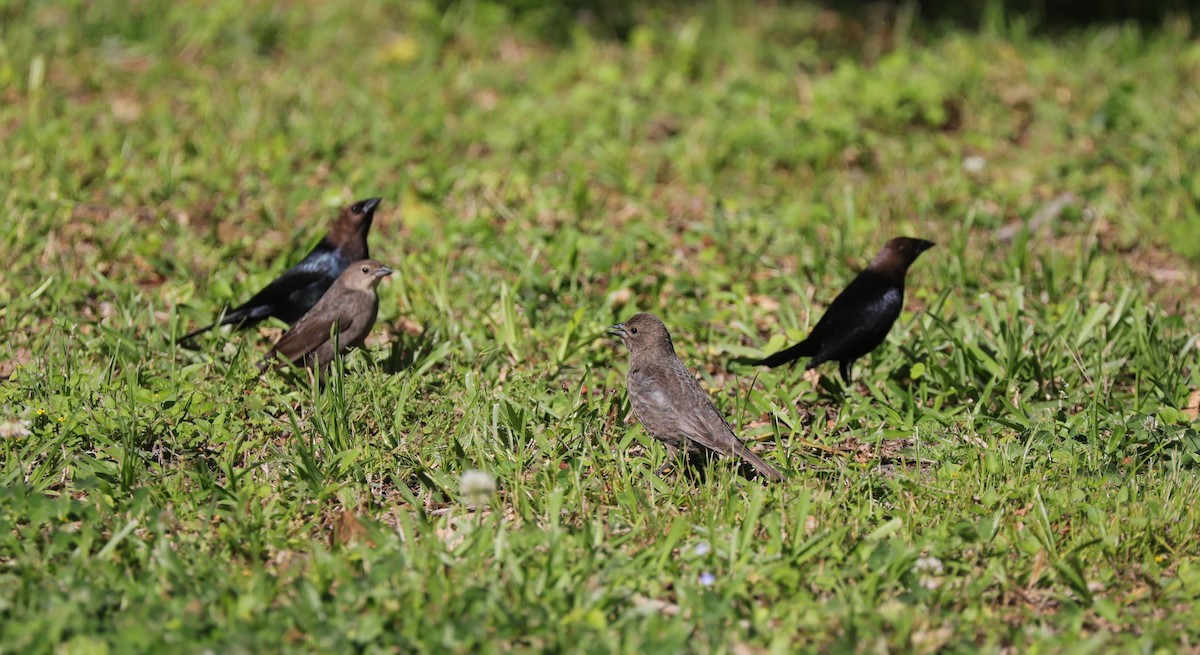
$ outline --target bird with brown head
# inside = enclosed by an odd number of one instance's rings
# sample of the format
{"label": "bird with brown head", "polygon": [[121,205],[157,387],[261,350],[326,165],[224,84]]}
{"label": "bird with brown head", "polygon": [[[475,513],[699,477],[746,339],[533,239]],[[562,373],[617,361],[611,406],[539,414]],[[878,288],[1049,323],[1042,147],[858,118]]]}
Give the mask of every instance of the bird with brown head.
{"label": "bird with brown head", "polygon": [[354,348],[361,347],[376,321],[379,303],[377,287],[381,280],[392,273],[391,269],[377,261],[368,259],[356,262],[348,267],[314,307],[277,341],[264,358],[261,368],[277,358],[324,371],[335,358]]}
{"label": "bird with brown head", "polygon": [[244,303],[228,311],[216,322],[193,331],[178,339],[179,343],[187,342],[199,334],[218,326],[232,324],[239,329],[247,328],[273,316],[292,326],[314,306],[352,262],[369,258],[367,239],[380,198],[368,198],[343,207],[327,234],[303,260],[290,268]]}
{"label": "bird with brown head", "polygon": [[809,356],[806,369],[811,369],[827,361],[838,361],[841,376],[848,385],[851,381],[853,363],[882,344],[903,308],[905,280],[909,268],[918,256],[936,244],[928,240],[906,237],[897,237],[888,241],[871,262],[833,301],[806,339],[799,343],[763,359],[750,362],[775,367]]}

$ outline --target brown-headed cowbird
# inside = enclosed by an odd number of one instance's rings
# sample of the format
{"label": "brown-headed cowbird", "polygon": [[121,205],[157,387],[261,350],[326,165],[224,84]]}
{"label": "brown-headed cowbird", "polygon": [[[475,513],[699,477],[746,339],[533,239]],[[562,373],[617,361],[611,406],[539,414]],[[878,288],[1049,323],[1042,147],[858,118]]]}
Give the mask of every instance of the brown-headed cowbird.
{"label": "brown-headed cowbird", "polygon": [[178,342],[185,342],[202,333],[220,325],[235,324],[237,329],[248,328],[271,316],[277,317],[291,326],[310,310],[352,262],[369,258],[367,238],[380,198],[369,198],[344,207],[328,233],[303,260],[288,270],[244,303],[230,310],[217,322],[195,330],[180,338]]}
{"label": "brown-headed cowbird", "polygon": [[775,367],[805,357],[810,357],[805,369],[811,369],[827,361],[838,361],[842,378],[850,384],[853,362],[878,347],[884,339],[902,310],[906,274],[911,264],[921,253],[935,245],[932,241],[907,237],[897,237],[888,241],[872,261],[833,301],[806,340],[754,363]]}
{"label": "brown-headed cowbird", "polygon": [[312,369],[325,370],[337,355],[362,345],[376,320],[379,302],[376,288],[382,278],[391,274],[392,270],[375,260],[361,260],[350,265],[310,311],[303,316],[291,329],[284,333],[263,359],[262,368],[279,356],[295,364],[302,364]]}
{"label": "brown-headed cowbird", "polygon": [[706,451],[740,457],[754,468],[758,474],[772,481],[783,480],[780,473],[748,449],[737,437],[730,426],[676,355],[669,332],[658,317],[640,312],[625,322],[610,327],[608,332],[621,337],[630,354],[630,363],[627,376],[627,391],[635,415],[651,435],[664,444],[672,458],[679,449],[684,450],[685,455],[702,454]]}

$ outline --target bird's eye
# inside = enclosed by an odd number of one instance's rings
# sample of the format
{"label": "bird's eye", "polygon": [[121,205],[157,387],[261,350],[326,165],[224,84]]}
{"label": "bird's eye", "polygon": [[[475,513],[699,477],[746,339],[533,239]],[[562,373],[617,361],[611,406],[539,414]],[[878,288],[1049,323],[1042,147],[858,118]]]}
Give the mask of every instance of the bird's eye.
{"label": "bird's eye", "polygon": [[637,328],[630,328],[630,332],[633,334],[637,334],[638,332]]}
{"label": "bird's eye", "polygon": [[351,210],[355,213],[362,213],[363,211],[363,205],[360,203],[352,206]]}
{"label": "bird's eye", "polygon": [[362,273],[366,274],[370,272],[370,270],[368,266],[363,266],[361,270],[362,270]]}

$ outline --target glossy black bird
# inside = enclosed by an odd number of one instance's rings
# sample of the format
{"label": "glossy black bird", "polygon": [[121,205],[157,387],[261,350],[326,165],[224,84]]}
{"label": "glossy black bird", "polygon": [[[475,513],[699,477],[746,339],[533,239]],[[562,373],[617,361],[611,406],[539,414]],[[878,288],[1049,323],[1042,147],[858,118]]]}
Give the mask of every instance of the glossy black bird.
{"label": "glossy black bird", "polygon": [[755,469],[758,474],[776,482],[783,479],[779,472],[747,448],[737,437],[727,422],[676,355],[670,335],[663,323],[654,315],[640,312],[625,322],[610,327],[608,332],[621,337],[630,354],[630,363],[627,375],[627,392],[635,415],[651,435],[665,445],[672,460],[679,449],[684,450],[685,455],[702,454],[706,451],[741,458]]}
{"label": "glossy black bird", "polygon": [[235,324],[237,329],[248,328],[273,315],[292,326],[311,309],[352,262],[369,258],[367,239],[374,215],[381,198],[371,198],[356,202],[343,208],[327,234],[303,260],[289,269],[244,303],[226,312],[219,321],[196,330],[180,338],[177,342],[185,342],[202,333],[220,325]]}
{"label": "glossy black bird", "polygon": [[792,362],[802,357],[810,357],[805,369],[811,369],[827,361],[838,361],[841,376],[848,385],[851,381],[852,367],[854,361],[872,351],[883,342],[902,309],[906,274],[910,266],[921,253],[935,245],[932,241],[907,237],[898,237],[889,240],[872,261],[834,300],[805,340],[755,363],[775,367]]}
{"label": "glossy black bird", "polygon": [[284,333],[263,359],[260,369],[279,357],[296,364],[302,364],[312,369],[326,370],[335,357],[355,348],[362,346],[377,318],[379,302],[376,288],[383,278],[392,274],[392,270],[375,260],[361,260],[350,265],[310,311],[303,316],[291,329]]}

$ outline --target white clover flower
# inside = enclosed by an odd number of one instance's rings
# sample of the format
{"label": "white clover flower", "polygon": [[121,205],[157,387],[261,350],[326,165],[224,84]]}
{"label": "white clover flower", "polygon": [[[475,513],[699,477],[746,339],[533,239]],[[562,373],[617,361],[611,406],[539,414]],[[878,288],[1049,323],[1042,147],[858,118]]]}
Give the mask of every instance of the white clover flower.
{"label": "white clover flower", "polygon": [[1157,417],[1152,415],[1147,415],[1142,422],[1143,429],[1148,432],[1153,432],[1158,430],[1159,424]]}
{"label": "white clover flower", "polygon": [[489,499],[496,491],[496,481],[493,475],[485,471],[473,470],[468,470],[463,473],[460,482],[460,492],[463,498],[473,505],[486,504]]}
{"label": "white clover flower", "polygon": [[919,558],[914,562],[913,570],[919,574],[919,583],[923,588],[931,590],[936,589],[941,586],[942,582],[940,577],[944,571],[944,566],[941,560],[935,557],[928,556]]}
{"label": "white clover flower", "polygon": [[29,428],[32,423],[28,420],[12,420],[8,421],[0,422],[0,438],[22,438],[31,435]]}
{"label": "white clover flower", "polygon": [[914,564],[914,570],[919,573],[927,573],[935,575],[941,575],[944,570],[944,566],[941,560],[935,557],[927,556],[918,558]]}

